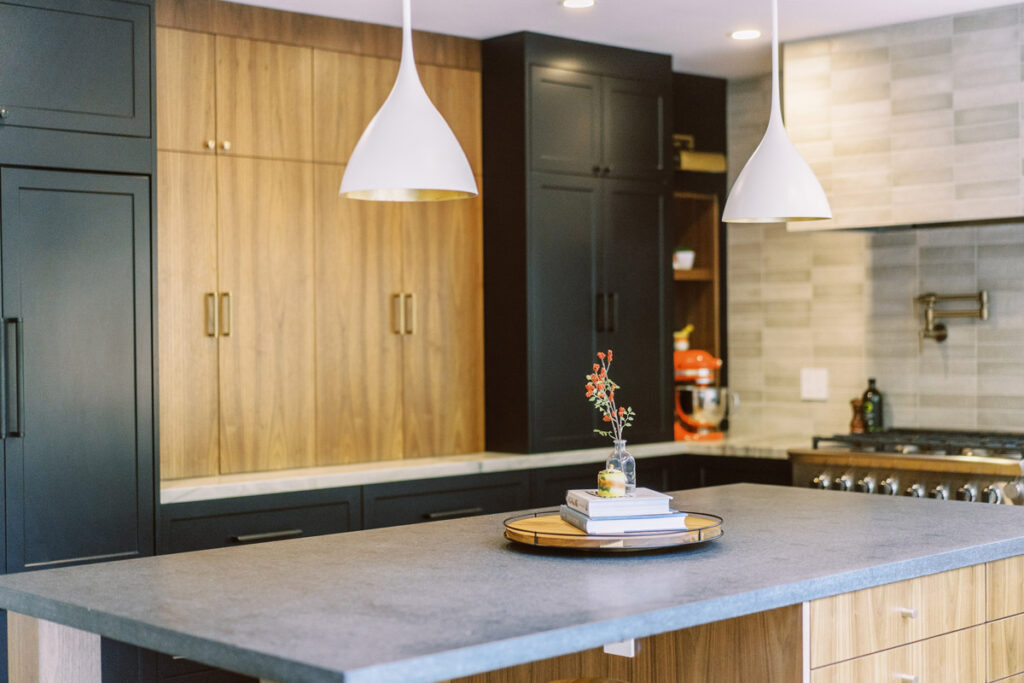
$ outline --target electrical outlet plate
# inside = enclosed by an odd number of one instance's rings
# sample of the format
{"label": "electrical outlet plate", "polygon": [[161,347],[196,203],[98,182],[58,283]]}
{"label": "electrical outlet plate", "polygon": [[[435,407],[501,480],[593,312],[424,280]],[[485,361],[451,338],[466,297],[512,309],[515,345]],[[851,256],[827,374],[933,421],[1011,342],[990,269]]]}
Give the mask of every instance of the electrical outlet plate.
{"label": "electrical outlet plate", "polygon": [[801,400],[806,401],[827,401],[828,397],[828,370],[824,368],[802,368],[800,377],[801,395]]}

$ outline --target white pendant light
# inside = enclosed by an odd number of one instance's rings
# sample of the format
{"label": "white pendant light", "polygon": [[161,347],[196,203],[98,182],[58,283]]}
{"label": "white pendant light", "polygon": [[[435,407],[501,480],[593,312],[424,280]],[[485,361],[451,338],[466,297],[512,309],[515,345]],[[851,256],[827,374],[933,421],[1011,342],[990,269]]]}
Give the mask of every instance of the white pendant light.
{"label": "white pendant light", "polygon": [[772,0],[772,96],[770,117],[764,137],[733,184],[723,214],[723,221],[739,223],[766,223],[830,219],[832,215],[825,193],[810,167],[789,139],[782,120],[779,91],[777,0]]}
{"label": "white pendant light", "polygon": [[367,127],[353,151],[341,183],[339,194],[347,198],[384,201],[425,201],[470,198],[478,194],[474,176],[464,153],[451,129],[430,100],[419,79],[413,55],[410,0],[403,0],[403,41],[401,61],[396,81],[387,99]]}

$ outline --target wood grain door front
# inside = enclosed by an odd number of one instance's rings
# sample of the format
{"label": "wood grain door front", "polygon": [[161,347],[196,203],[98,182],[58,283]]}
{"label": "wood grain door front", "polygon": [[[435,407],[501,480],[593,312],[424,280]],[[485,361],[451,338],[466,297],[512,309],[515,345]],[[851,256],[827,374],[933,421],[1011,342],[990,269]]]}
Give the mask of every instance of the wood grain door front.
{"label": "wood grain door front", "polygon": [[211,155],[158,152],[158,293],[160,448],[161,478],[166,479],[215,475],[219,473],[219,415],[217,289],[217,228],[216,159]]}
{"label": "wood grain door front", "polygon": [[316,94],[313,107],[314,160],[323,162],[346,163],[363,132],[389,94],[398,72],[397,60],[319,50],[313,50],[313,90]]}
{"label": "wood grain door front", "polygon": [[157,147],[161,150],[213,153],[216,145],[216,97],[215,78],[216,68],[215,37],[209,34],[159,27],[156,30],[156,51]]}
{"label": "wood grain door front", "polygon": [[314,345],[313,164],[223,157],[218,159],[218,201],[220,302],[221,472],[226,473],[302,467],[315,465]]}
{"label": "wood grain door front", "polygon": [[[216,40],[216,106],[219,149],[233,155],[281,159],[312,160],[312,49],[274,43],[218,36]],[[230,149],[223,150],[224,141],[230,142]]]}
{"label": "wood grain door front", "polygon": [[408,303],[407,322],[411,333],[403,338],[403,361],[405,458],[482,451],[484,446],[482,200],[477,198],[456,201],[403,204],[402,251],[404,290],[414,296]]}
{"label": "wood grain door front", "polygon": [[403,458],[402,341],[399,306],[403,305],[401,270],[401,205],[396,203],[358,201],[337,196],[344,166],[316,164],[316,356],[317,464],[324,465]]}

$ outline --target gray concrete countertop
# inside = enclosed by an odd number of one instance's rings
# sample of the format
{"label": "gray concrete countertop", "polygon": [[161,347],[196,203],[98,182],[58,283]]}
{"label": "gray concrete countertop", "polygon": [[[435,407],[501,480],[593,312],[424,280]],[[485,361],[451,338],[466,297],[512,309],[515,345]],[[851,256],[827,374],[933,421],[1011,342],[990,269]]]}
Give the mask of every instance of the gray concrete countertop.
{"label": "gray concrete countertop", "polygon": [[[532,454],[485,452],[453,456],[379,462],[170,480],[161,483],[160,503],[165,504],[380,483],[601,462],[606,458],[612,448],[608,447]],[[676,441],[648,444],[629,444],[628,449],[637,459],[687,453],[730,457],[755,457],[786,460],[788,448],[810,448],[811,437],[795,435],[778,435],[754,437],[727,437],[721,441],[691,442]]]}
{"label": "gray concrete countertop", "polygon": [[413,682],[439,680],[587,649],[632,637],[641,637],[1024,553],[1024,508],[743,484],[677,492],[675,506],[724,516],[724,537],[701,546],[650,554],[560,554],[512,544],[502,538],[504,514],[12,575],[0,576],[0,606],[135,644],[278,681]]}

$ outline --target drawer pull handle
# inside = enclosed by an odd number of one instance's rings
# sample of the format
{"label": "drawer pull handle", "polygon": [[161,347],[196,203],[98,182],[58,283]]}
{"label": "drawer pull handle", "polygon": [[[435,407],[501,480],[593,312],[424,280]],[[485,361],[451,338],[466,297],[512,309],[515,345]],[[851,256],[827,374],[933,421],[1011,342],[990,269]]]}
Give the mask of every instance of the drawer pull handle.
{"label": "drawer pull handle", "polygon": [[916,619],[918,616],[918,611],[913,608],[897,608],[898,613],[905,619]]}
{"label": "drawer pull handle", "polygon": [[237,543],[248,543],[265,541],[293,537],[302,535],[303,529],[289,529],[286,530],[258,533],[235,536],[231,537],[231,541]]}
{"label": "drawer pull handle", "polygon": [[919,680],[917,675],[903,674],[895,674],[894,680],[907,683],[918,683]]}
{"label": "drawer pull handle", "polygon": [[427,513],[423,516],[428,520],[432,521],[462,517],[479,514],[484,512],[483,508],[479,507],[471,507],[444,511]]}

